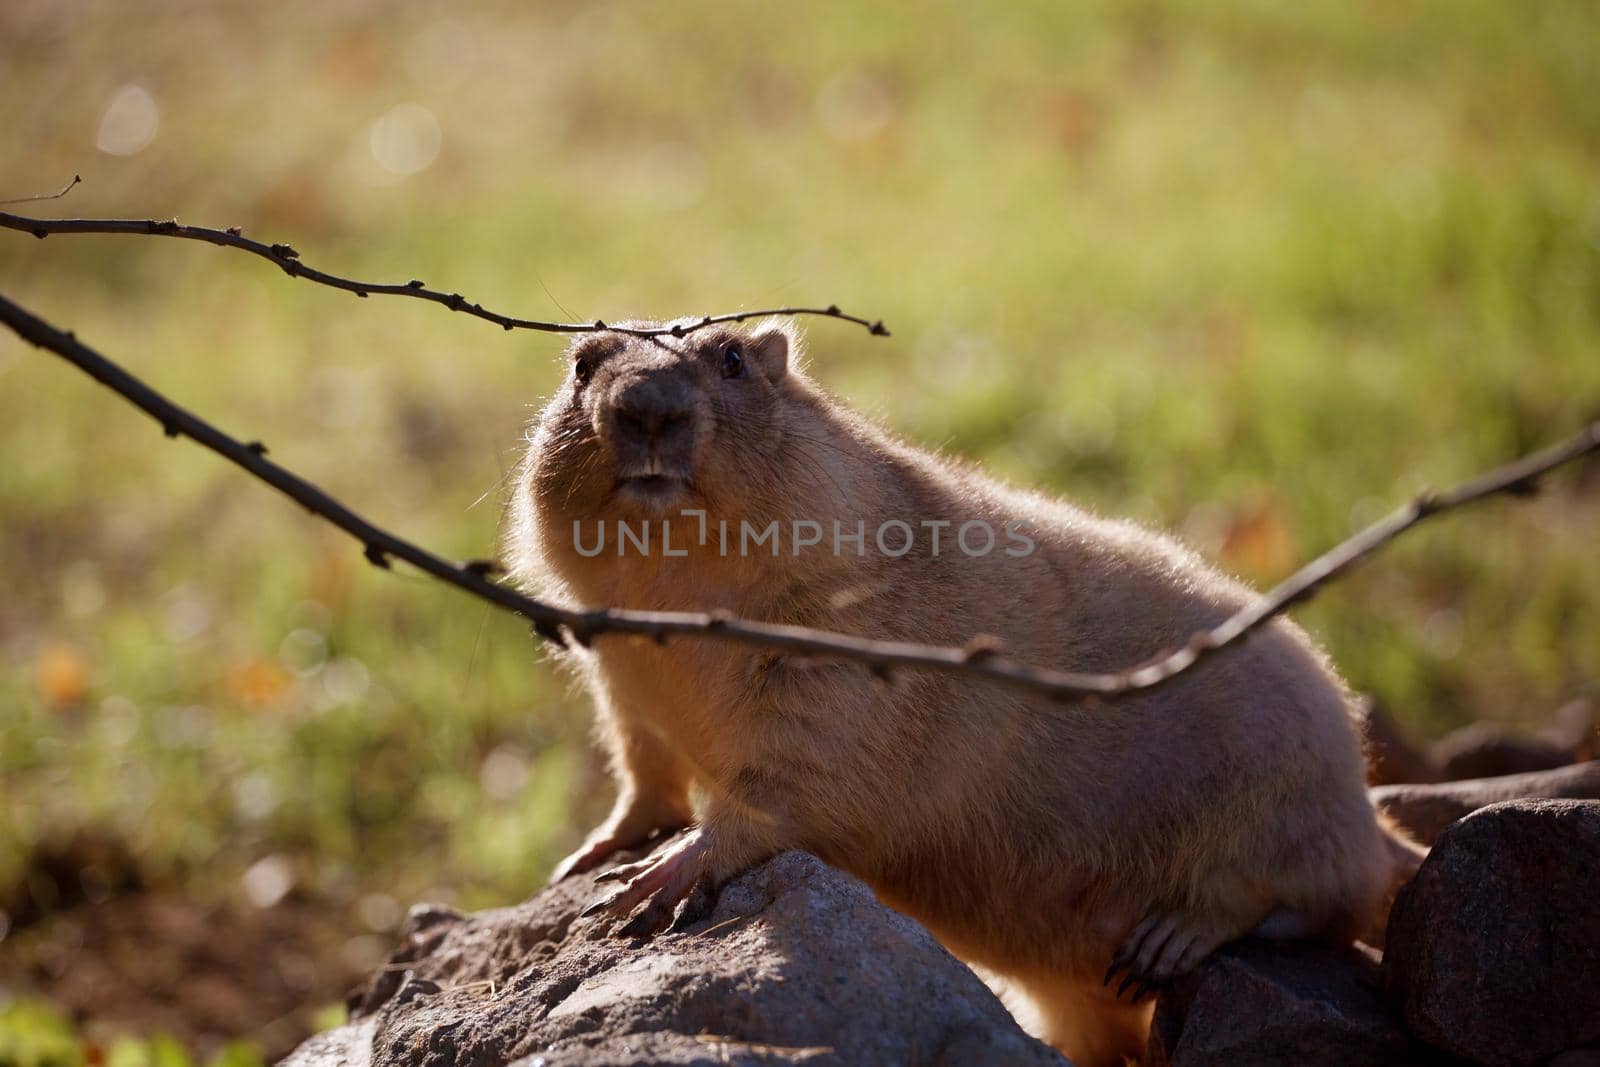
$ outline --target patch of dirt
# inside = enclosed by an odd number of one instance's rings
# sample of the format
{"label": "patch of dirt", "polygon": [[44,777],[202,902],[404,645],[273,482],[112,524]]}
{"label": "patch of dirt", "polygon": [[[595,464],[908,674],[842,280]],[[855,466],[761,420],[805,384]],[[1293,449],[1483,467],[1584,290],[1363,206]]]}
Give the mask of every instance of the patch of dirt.
{"label": "patch of dirt", "polygon": [[245,900],[198,901],[174,889],[145,887],[126,873],[88,880],[88,893],[80,891],[84,878],[61,878],[59,856],[40,856],[27,874],[36,888],[51,882],[63,887],[49,909],[23,907],[12,913],[9,933],[0,928],[0,989],[44,998],[73,1019],[93,1041],[124,1035],[168,1034],[204,1057],[228,1040],[247,1039],[257,1043],[270,1063],[314,1031],[317,1011],[342,1000],[392,946],[388,937],[350,935],[362,928],[349,903],[292,891],[270,907],[258,907]]}

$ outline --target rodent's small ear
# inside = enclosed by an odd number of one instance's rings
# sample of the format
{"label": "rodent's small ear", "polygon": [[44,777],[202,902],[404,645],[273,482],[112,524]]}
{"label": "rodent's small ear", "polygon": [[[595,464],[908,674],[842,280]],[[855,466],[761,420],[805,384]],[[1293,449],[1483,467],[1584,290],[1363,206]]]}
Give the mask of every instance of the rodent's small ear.
{"label": "rodent's small ear", "polygon": [[784,319],[774,319],[762,323],[751,336],[751,348],[763,371],[770,380],[777,381],[787,374],[791,359],[797,358],[800,351],[800,335],[798,329],[792,321]]}

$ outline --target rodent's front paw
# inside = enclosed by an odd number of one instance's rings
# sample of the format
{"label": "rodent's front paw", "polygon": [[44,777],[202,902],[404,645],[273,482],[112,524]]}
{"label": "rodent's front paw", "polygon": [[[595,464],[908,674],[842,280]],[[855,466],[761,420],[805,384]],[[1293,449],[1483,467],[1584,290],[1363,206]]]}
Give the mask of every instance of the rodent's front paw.
{"label": "rodent's front paw", "polygon": [[596,882],[618,881],[622,883],[616,890],[590,904],[580,915],[586,917],[604,914],[615,918],[632,917],[614,932],[625,937],[647,936],[668,928],[680,929],[703,917],[714,903],[715,887],[707,863],[711,846],[709,832],[697,826],[655,854],[635,863],[620,866],[600,876]]}
{"label": "rodent's front paw", "polygon": [[[617,852],[642,846],[660,834],[662,840],[672,832],[682,828],[682,822],[669,823],[665,819],[638,816],[631,810],[620,815],[614,815],[591,834],[579,848],[558,864],[550,880],[550,884],[555,884],[573,875],[586,872],[603,863]],[[602,880],[612,875],[602,875]]]}

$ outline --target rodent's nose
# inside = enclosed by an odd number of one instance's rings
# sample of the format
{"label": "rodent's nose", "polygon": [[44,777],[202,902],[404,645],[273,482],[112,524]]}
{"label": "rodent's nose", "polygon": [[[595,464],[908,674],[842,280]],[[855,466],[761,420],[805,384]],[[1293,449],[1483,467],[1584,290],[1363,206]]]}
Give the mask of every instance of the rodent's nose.
{"label": "rodent's nose", "polygon": [[689,428],[692,417],[692,410],[687,396],[667,383],[647,379],[626,386],[615,396],[613,409],[616,426],[624,435],[642,441],[657,440],[673,436]]}
{"label": "rodent's nose", "polygon": [[649,438],[662,436],[682,425],[687,425],[689,413],[686,407],[668,409],[632,404],[617,408],[617,419],[622,428],[633,435]]}

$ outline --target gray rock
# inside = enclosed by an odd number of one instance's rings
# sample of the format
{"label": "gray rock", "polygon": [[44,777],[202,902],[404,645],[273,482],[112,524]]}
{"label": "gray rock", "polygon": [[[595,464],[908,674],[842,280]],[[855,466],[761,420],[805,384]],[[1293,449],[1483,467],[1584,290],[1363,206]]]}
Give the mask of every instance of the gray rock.
{"label": "gray rock", "polygon": [[1368,791],[1375,805],[1424,844],[1432,844],[1447,826],[1473,811],[1493,803],[1520,798],[1600,799],[1600,763],[1591,762],[1531,773],[1430,784],[1413,784],[1381,786]]}
{"label": "gray rock", "polygon": [[1434,744],[1430,759],[1438,770],[1438,779],[1446,781],[1527,773],[1567,766],[1575,761],[1573,748],[1536,737],[1519,736],[1494,725],[1483,723],[1474,723],[1456,730]]}
{"label": "gray rock", "polygon": [[1429,1061],[1428,1055],[1411,1042],[1385,1008],[1380,994],[1381,980],[1376,954],[1356,948],[1336,949],[1319,945],[1280,943],[1248,939],[1219,950],[1160,996],[1145,1061],[1149,1067],[1404,1067]]}
{"label": "gray rock", "polygon": [[1600,1043],[1600,801],[1522,800],[1491,805],[1448,827],[1417,874],[1400,892],[1390,916],[1385,972],[1387,993],[1408,1031],[1438,1049],[1493,1067],[1536,1064],[1564,1051]]}
{"label": "gray rock", "polygon": [[724,888],[711,917],[683,932],[640,941],[611,938],[607,920],[576,915],[596,894],[592,876],[574,877],[513,908],[463,916],[440,909],[413,911],[401,947],[354,1002],[352,1024],[310,1040],[283,1062],[288,1067],[485,1067],[515,1062],[524,1067],[582,1064],[1029,1064],[1063,1066],[1066,1060],[1022,1031],[987,987],[915,922],[879,904],[866,885],[804,853],[789,852],[735,879]]}

